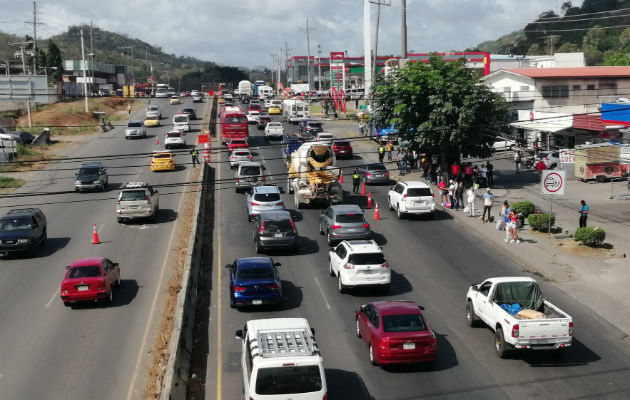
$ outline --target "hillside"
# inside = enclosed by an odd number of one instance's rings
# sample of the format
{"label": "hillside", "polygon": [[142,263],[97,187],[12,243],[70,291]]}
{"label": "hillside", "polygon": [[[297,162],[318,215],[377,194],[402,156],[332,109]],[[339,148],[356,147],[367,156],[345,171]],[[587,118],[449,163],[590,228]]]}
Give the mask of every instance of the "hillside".
{"label": "hillside", "polygon": [[537,55],[548,54],[552,52],[567,52],[584,51],[587,65],[630,65],[630,14],[627,10],[630,6],[630,0],[584,0],[581,6],[573,6],[571,2],[566,2],[562,4],[560,16],[551,10],[541,13],[537,19],[528,24],[521,30],[513,32],[493,41],[487,41],[480,44],[473,50],[502,54],[518,54]]}

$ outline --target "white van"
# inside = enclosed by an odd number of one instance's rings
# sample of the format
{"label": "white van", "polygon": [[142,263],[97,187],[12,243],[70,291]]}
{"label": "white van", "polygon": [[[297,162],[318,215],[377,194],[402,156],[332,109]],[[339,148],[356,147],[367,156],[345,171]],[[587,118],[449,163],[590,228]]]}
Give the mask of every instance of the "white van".
{"label": "white van", "polygon": [[188,132],[190,129],[189,123],[189,119],[188,115],[184,114],[178,114],[173,117],[173,129],[175,129],[179,130],[183,132]]}
{"label": "white van", "polygon": [[327,388],[322,359],[314,338],[314,332],[310,327],[307,320],[303,318],[274,318],[268,319],[249,320],[243,330],[236,331],[236,337],[242,340],[242,356],[241,360],[244,384],[244,400],[284,400],[288,398],[295,400],[324,400],[327,396]]}

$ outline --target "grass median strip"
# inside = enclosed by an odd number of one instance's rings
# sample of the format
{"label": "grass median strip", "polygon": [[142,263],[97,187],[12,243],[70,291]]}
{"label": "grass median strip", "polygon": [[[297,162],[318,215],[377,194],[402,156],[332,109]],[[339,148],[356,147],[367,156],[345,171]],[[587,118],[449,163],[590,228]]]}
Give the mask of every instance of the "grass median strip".
{"label": "grass median strip", "polygon": [[0,176],[0,188],[18,188],[24,185],[25,181],[21,179],[17,179],[8,177],[4,177]]}

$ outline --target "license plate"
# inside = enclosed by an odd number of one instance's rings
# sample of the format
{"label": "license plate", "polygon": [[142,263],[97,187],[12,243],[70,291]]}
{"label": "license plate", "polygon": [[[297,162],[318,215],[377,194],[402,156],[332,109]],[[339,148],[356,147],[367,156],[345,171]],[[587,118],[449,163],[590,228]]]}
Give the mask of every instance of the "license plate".
{"label": "license plate", "polygon": [[246,181],[251,182],[252,182],[256,179],[252,178],[246,178]]}
{"label": "license plate", "polygon": [[130,206],[127,208],[132,209],[137,209],[140,207],[138,206]]}
{"label": "license plate", "polygon": [[274,237],[283,237],[283,234],[281,233],[276,233],[275,232]]}
{"label": "license plate", "polygon": [[423,205],[426,203],[423,201],[416,201],[415,200],[414,205]]}
{"label": "license plate", "polygon": [[375,271],[371,270],[364,270],[363,273],[366,274],[371,274]]}
{"label": "license plate", "polygon": [[350,232],[355,232],[359,229],[353,228],[348,228],[347,231]]}
{"label": "license plate", "polygon": [[548,339],[544,338],[545,339],[531,339],[530,342],[532,344],[546,344],[548,343]]}
{"label": "license plate", "polygon": [[253,300],[252,303],[254,305],[260,305],[262,304],[262,300]]}
{"label": "license plate", "polygon": [[411,350],[415,349],[415,343],[403,343],[403,349],[406,350]]}
{"label": "license plate", "polygon": [[6,244],[15,244],[18,242],[15,240],[4,240],[3,243]]}
{"label": "license plate", "polygon": [[344,153],[347,151],[343,150],[340,150],[340,153]]}
{"label": "license plate", "polygon": [[81,286],[77,286],[77,291],[81,292],[86,291],[88,290],[89,286],[87,285],[79,285]]}

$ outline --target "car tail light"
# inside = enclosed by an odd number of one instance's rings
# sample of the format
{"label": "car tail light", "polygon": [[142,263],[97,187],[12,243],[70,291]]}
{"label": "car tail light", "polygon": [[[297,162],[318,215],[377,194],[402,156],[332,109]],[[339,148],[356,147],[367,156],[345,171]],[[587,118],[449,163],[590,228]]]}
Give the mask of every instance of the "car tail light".
{"label": "car tail light", "polygon": [[370,172],[366,172],[365,176],[366,175],[367,176],[371,176],[372,174]]}
{"label": "car tail light", "polygon": [[250,202],[250,206],[258,206],[261,204],[254,202]]}
{"label": "car tail light", "polygon": [[265,182],[265,176],[262,176],[261,179],[262,182]]}
{"label": "car tail light", "polygon": [[278,290],[280,289],[279,285],[275,284],[270,284],[272,285],[267,285],[267,288],[271,290]]}
{"label": "car tail light", "polygon": [[389,176],[389,172],[385,172],[385,175],[388,176]]}
{"label": "car tail light", "polygon": [[337,229],[341,228],[341,225],[333,224],[331,225],[331,229]]}
{"label": "car tail light", "polygon": [[106,287],[104,283],[105,282],[101,282],[101,284],[100,282],[97,288],[98,291],[102,291],[106,290]]}
{"label": "car tail light", "polygon": [[264,221],[263,221],[260,228],[259,227],[258,233],[261,234],[264,232]]}
{"label": "car tail light", "polygon": [[387,350],[389,347],[390,341],[389,343],[389,338],[385,337],[386,338],[381,338],[379,341],[378,347],[383,350]]}
{"label": "car tail light", "polygon": [[519,326],[520,325],[516,324],[512,327],[512,337],[517,338],[519,337]]}
{"label": "car tail light", "polygon": [[385,262],[381,264],[381,267],[384,268],[389,268],[389,266],[388,262]]}
{"label": "car tail light", "polygon": [[275,204],[277,205],[285,205],[284,201],[280,201]]}
{"label": "car tail light", "polygon": [[150,204],[151,204],[151,198],[149,197],[147,197],[147,203]]}
{"label": "car tail light", "polygon": [[292,228],[292,229],[295,234],[296,230],[294,223],[292,219],[288,220],[290,221]]}
{"label": "car tail light", "polygon": [[368,223],[366,223],[360,226],[363,228],[369,228],[370,225]]}
{"label": "car tail light", "polygon": [[242,292],[246,290],[246,287],[242,286],[234,286],[234,289],[233,287],[234,292]]}
{"label": "car tail light", "polygon": [[236,182],[238,185],[239,181],[239,178],[236,178]]}
{"label": "car tail light", "polygon": [[349,263],[345,263],[347,264],[344,264],[344,268],[347,269],[354,269],[354,264]]}
{"label": "car tail light", "polygon": [[407,197],[407,194],[405,194],[401,197],[404,199],[408,198]]}
{"label": "car tail light", "polygon": [[327,393],[325,393],[322,399],[323,400],[327,400],[328,398],[327,397]]}
{"label": "car tail light", "polygon": [[250,155],[246,157],[249,159],[252,159],[254,157]]}
{"label": "car tail light", "polygon": [[569,322],[569,336],[573,336],[573,332],[574,328],[573,326],[573,322]]}

